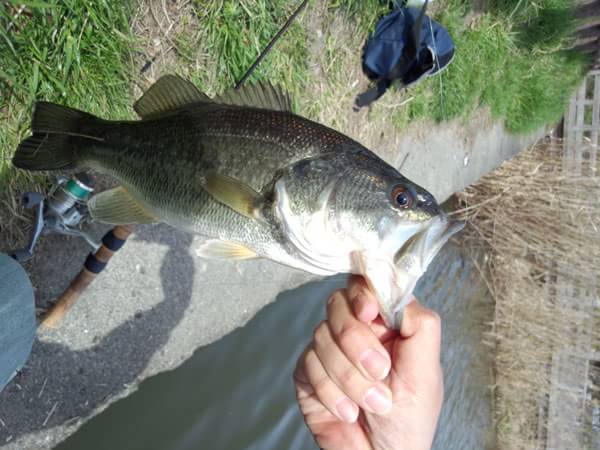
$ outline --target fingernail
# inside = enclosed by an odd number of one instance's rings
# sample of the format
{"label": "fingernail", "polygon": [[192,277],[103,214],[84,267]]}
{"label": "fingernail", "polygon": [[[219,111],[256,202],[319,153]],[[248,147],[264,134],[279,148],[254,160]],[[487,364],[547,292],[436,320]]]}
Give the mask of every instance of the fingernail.
{"label": "fingernail", "polygon": [[370,321],[374,319],[377,315],[379,311],[377,305],[373,304],[364,292],[354,297],[353,302],[353,309],[354,313],[359,320],[364,321]]}
{"label": "fingernail", "polygon": [[364,291],[362,290],[361,290],[353,297],[352,302],[353,304],[357,305],[363,303],[364,303],[367,301],[367,297]]}
{"label": "fingernail", "polygon": [[364,307],[365,309],[366,299],[364,295],[365,294],[358,294],[353,300],[353,310],[355,315],[359,318],[363,313]]}
{"label": "fingernail", "polygon": [[350,303],[354,311],[356,312],[356,310],[361,300],[361,294],[355,295],[357,296],[352,297]]}
{"label": "fingernail", "polygon": [[347,422],[351,423],[355,422],[358,416],[359,411],[357,406],[347,397],[342,397],[336,404],[336,408],[341,419]]}
{"label": "fingernail", "polygon": [[375,413],[379,414],[383,414],[387,412],[391,409],[392,405],[391,399],[391,395],[389,391],[380,386],[374,386],[368,390],[365,396],[364,400],[367,406]]}
{"label": "fingernail", "polygon": [[390,369],[390,363],[389,359],[385,357],[380,353],[372,349],[368,349],[364,351],[360,357],[360,362],[367,372],[375,379],[379,380],[384,379],[387,375]]}

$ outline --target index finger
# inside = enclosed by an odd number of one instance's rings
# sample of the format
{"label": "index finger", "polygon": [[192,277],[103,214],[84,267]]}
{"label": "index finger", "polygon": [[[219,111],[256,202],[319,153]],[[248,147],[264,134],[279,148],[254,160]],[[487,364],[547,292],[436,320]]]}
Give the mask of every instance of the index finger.
{"label": "index finger", "polygon": [[375,320],[379,313],[379,304],[374,294],[369,288],[367,283],[363,276],[355,275],[351,275],[348,282],[348,291],[352,306],[353,311],[357,319],[365,323],[370,323]]}
{"label": "index finger", "polygon": [[[369,324],[372,332],[376,335],[380,342],[384,343],[398,336],[398,331],[387,327],[379,313],[379,303],[375,295],[368,286],[364,277],[357,275],[350,275],[348,283],[348,294],[355,317],[360,321]],[[416,299],[413,296],[411,301]]]}

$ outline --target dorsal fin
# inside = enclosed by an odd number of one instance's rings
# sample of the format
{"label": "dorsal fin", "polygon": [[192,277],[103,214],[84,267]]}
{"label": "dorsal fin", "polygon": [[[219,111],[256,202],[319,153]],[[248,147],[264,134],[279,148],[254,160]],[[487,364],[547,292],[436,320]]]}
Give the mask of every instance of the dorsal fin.
{"label": "dorsal fin", "polygon": [[259,83],[255,84],[250,84],[244,85],[237,90],[231,89],[212,99],[212,102],[232,105],[245,106],[272,110],[292,112],[292,107],[289,94],[280,88],[274,86],[269,83]]}
{"label": "dorsal fin", "polygon": [[198,90],[194,84],[176,75],[164,75],[153,84],[134,105],[134,110],[143,118],[150,118],[161,114],[168,111],[172,111],[187,105],[200,102],[211,102],[210,98]]}

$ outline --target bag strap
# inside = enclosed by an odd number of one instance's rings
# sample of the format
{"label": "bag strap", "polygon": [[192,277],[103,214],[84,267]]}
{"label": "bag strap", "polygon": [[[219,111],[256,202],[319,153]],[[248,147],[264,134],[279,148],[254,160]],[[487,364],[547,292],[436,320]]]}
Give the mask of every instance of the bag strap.
{"label": "bag strap", "polygon": [[364,92],[356,96],[353,108],[355,112],[361,108],[369,105],[373,102],[380,98],[387,90],[391,84],[391,80],[384,78],[380,78],[368,89]]}

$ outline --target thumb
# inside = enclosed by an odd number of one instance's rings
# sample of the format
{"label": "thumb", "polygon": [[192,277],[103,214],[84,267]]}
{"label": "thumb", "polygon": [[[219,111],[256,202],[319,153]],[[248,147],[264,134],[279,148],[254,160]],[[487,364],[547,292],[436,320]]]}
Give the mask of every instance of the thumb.
{"label": "thumb", "polygon": [[392,352],[392,365],[397,376],[401,377],[402,381],[415,388],[420,384],[430,381],[429,377],[436,378],[441,377],[440,357],[441,335],[441,321],[439,315],[435,312],[422,306],[415,298],[405,309],[399,337],[395,340]]}

